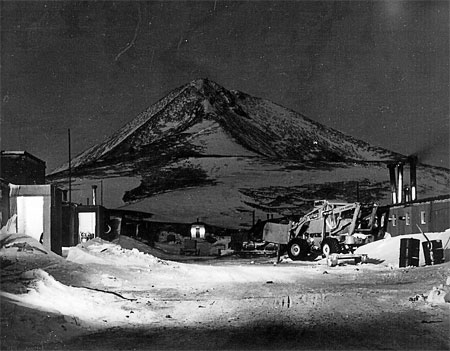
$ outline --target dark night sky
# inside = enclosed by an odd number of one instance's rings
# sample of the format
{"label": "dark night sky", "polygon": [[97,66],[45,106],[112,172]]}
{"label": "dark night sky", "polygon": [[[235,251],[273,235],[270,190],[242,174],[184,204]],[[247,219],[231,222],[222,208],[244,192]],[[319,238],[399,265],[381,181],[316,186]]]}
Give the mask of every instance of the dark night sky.
{"label": "dark night sky", "polygon": [[45,2],[1,1],[1,149],[25,150],[45,160],[49,171],[67,160],[67,128],[72,130],[72,147],[74,155],[101,141],[171,90],[196,78],[207,77],[226,87],[268,99],[299,112],[317,121],[375,145],[405,154],[418,153],[422,162],[449,167],[449,1],[323,1],[219,1],[201,1],[139,2],[133,1]]}

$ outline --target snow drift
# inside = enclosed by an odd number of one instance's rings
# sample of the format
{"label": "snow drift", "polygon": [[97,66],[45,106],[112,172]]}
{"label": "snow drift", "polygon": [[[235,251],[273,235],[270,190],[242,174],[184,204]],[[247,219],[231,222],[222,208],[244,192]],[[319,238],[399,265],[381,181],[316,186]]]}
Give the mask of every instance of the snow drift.
{"label": "snow drift", "polygon": [[[405,238],[410,238],[419,239],[420,241],[419,265],[425,265],[425,259],[421,243],[427,241],[423,234],[413,234],[411,235],[405,235],[390,237],[367,244],[358,248],[354,253],[361,254],[367,254],[369,258],[381,261],[382,264],[387,265],[391,265],[395,267],[399,267],[400,241]],[[446,262],[450,262],[450,229],[448,229],[444,232],[434,233],[425,233],[429,240],[441,240],[444,251],[444,257]]]}
{"label": "snow drift", "polygon": [[[57,281],[46,272],[40,269],[23,272],[22,279],[29,280],[28,293],[18,295],[5,292],[0,292],[1,296],[23,306],[54,313],[58,313],[73,319],[79,324],[101,326],[107,322],[109,327],[133,321],[132,315],[129,311],[137,308],[136,304],[131,300],[112,293],[92,290],[87,288],[67,286]],[[153,312],[146,310],[140,312],[139,318],[133,322],[147,323],[152,320]]]}

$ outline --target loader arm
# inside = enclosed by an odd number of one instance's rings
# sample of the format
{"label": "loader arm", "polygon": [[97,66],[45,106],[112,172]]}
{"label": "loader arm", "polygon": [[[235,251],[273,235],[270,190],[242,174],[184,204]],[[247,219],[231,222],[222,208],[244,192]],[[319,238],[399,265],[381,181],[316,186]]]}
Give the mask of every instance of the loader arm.
{"label": "loader arm", "polygon": [[361,206],[359,203],[356,203],[356,204],[353,216],[348,234],[351,235],[355,232],[356,227],[359,214],[360,214],[360,210]]}

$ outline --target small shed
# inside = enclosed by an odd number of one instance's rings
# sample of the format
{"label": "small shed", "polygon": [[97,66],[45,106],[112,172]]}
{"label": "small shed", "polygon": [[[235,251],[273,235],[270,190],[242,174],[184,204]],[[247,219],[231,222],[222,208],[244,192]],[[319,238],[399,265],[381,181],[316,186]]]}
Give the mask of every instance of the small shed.
{"label": "small shed", "polygon": [[39,241],[48,249],[60,255],[62,254],[62,190],[53,185],[19,185],[9,184],[10,194],[9,193],[10,211],[10,216],[17,215],[17,219],[15,232],[30,236]]}
{"label": "small shed", "polygon": [[81,243],[97,237],[103,237],[105,233],[111,229],[107,225],[105,209],[103,206],[95,205],[81,205],[76,207],[76,218],[75,220],[77,224],[77,243]]}

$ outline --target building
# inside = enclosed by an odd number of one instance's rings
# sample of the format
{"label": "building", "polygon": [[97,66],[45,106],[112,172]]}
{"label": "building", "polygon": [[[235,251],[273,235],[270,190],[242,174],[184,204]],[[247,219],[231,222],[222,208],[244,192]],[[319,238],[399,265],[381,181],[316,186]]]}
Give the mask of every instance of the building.
{"label": "building", "polygon": [[[379,226],[386,232],[393,236],[408,234],[418,234],[422,232],[442,232],[450,228],[450,195],[444,195],[431,198],[418,199],[417,195],[417,178],[416,174],[417,160],[416,156],[411,156],[404,160],[389,164],[390,181],[392,200],[392,204],[387,206],[383,206],[379,208],[378,213]],[[409,184],[405,184],[403,173],[404,164],[409,164],[410,176]]]}
{"label": "building", "polygon": [[45,177],[46,163],[38,158],[25,151],[6,151],[2,150],[0,160],[0,178],[3,178],[5,182],[21,185],[40,185],[45,184]]}
{"label": "building", "polygon": [[438,197],[418,200],[396,204],[380,208],[382,221],[384,224],[386,232],[394,236],[408,234],[414,234],[424,232],[442,232],[450,228],[450,194]]}
{"label": "building", "polygon": [[54,185],[45,184],[45,177],[46,163],[25,151],[1,151],[0,164],[0,220],[2,227],[8,225],[8,232],[28,235],[41,243],[46,248],[58,254],[62,253],[61,233],[62,229],[62,191]]}
{"label": "building", "polygon": [[108,237],[111,233],[111,228],[108,223],[109,221],[109,215],[107,211],[103,206],[97,205],[96,187],[95,184],[92,188],[92,205],[84,205],[72,203],[67,201],[67,191],[63,191],[62,220],[62,243],[64,247],[68,247],[76,245],[98,237],[103,238]]}
{"label": "building", "polygon": [[9,184],[9,205],[10,211],[9,216],[17,216],[15,223],[16,228],[10,228],[11,232],[22,234],[32,237],[41,243],[46,248],[60,255],[62,254],[62,191],[53,185],[19,185]]}

